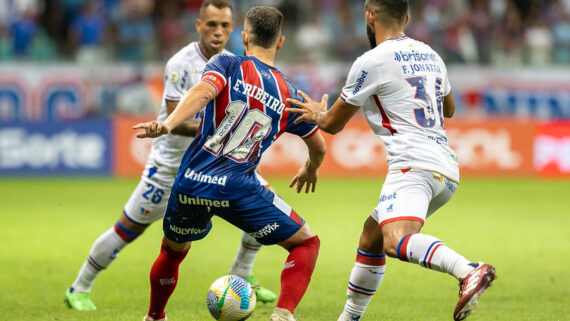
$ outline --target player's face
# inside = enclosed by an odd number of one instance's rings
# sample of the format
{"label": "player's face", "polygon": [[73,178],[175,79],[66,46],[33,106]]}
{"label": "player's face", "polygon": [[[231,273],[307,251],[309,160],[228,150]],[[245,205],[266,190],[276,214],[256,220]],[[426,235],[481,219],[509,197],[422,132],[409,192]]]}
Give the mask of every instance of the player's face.
{"label": "player's face", "polygon": [[211,4],[204,11],[196,22],[196,28],[200,35],[200,46],[206,56],[210,57],[222,51],[226,44],[233,29],[234,24],[232,18],[232,13],[229,7],[219,9]]}

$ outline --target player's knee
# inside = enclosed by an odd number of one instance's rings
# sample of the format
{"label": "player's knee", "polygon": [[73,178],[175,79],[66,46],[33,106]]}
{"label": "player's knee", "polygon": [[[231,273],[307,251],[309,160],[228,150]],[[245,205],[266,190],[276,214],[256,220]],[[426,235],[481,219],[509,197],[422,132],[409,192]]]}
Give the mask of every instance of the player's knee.
{"label": "player's knee", "polygon": [[314,235],[300,242],[293,247],[293,248],[301,246],[309,249],[313,252],[319,253],[318,252],[320,248],[320,240],[318,236],[319,235],[314,234]]}
{"label": "player's knee", "polygon": [[170,250],[174,252],[187,252],[190,250],[192,242],[190,242],[178,243],[171,240],[164,236],[163,241],[163,245],[167,247]]}
{"label": "player's knee", "polygon": [[378,238],[368,234],[364,233],[362,233],[359,242],[359,249],[367,253],[371,253],[378,254],[383,253],[383,246],[382,237]]}
{"label": "player's knee", "polygon": [[396,231],[394,232],[386,233],[383,237],[384,248],[384,252],[389,256],[395,258],[399,257],[398,256],[397,251],[398,245],[400,241],[404,236],[405,235],[399,235],[402,234]]}
{"label": "player's knee", "polygon": [[123,213],[119,219],[120,224],[129,230],[137,234],[138,235],[142,234],[146,229],[149,225],[139,224],[138,224],[132,221]]}

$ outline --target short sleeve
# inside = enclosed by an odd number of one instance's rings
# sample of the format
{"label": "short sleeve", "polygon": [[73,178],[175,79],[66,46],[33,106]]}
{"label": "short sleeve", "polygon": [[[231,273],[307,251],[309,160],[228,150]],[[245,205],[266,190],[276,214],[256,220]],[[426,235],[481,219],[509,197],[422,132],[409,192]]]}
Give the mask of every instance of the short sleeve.
{"label": "short sleeve", "polygon": [[173,101],[178,102],[185,93],[186,91],[186,80],[184,76],[184,68],[183,64],[170,60],[167,64],[165,70],[164,97],[165,101]]}
{"label": "short sleeve", "polygon": [[[295,119],[299,118],[301,114],[293,114],[289,113],[287,121],[287,127],[286,131],[292,134],[299,136],[304,139],[308,138],[315,134],[318,130],[318,125],[305,122],[301,122],[297,124],[294,123]],[[296,89],[291,89],[295,91],[291,93],[291,98],[300,101],[304,102],[303,98],[297,94]]]}
{"label": "short sleeve", "polygon": [[201,80],[202,81],[209,83],[216,88],[218,95],[226,85],[229,72],[230,61],[233,57],[223,54],[219,54],[212,57],[208,62],[204,70]]}
{"label": "short sleeve", "polygon": [[451,91],[451,86],[449,78],[447,71],[446,69],[445,71],[443,87],[443,92],[444,96],[447,96]]}
{"label": "short sleeve", "polygon": [[346,83],[342,90],[340,98],[349,104],[356,106],[363,106],[367,99],[369,98],[377,92],[379,82],[373,78],[378,74],[376,63],[365,59],[363,55],[354,62],[348,75]]}

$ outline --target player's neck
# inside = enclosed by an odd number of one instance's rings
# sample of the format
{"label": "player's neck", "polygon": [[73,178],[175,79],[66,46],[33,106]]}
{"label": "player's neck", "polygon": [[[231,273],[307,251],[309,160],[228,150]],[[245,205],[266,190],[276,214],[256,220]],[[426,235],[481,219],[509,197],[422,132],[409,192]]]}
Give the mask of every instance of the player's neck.
{"label": "player's neck", "polygon": [[389,39],[394,39],[399,38],[405,36],[405,34],[403,30],[399,28],[388,29],[384,28],[376,28],[375,33],[376,44],[379,44]]}
{"label": "player's neck", "polygon": [[200,42],[199,41],[199,46],[200,50],[202,53],[208,60],[215,55],[221,53],[221,51],[209,50]]}
{"label": "player's neck", "polygon": [[265,64],[273,67],[274,65],[275,54],[276,54],[275,48],[266,49],[266,48],[256,46],[252,46],[246,50],[248,51],[246,52],[247,56],[253,56]]}

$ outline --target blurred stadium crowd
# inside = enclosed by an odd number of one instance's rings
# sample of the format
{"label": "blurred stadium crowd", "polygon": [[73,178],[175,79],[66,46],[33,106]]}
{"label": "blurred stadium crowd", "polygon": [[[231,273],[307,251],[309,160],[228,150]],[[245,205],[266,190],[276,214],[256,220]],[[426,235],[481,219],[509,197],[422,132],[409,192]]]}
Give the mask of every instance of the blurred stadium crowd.
{"label": "blurred stadium crowd", "polygon": [[[49,61],[58,60],[90,63],[112,61],[164,61],[188,42],[198,39],[193,22],[198,16],[201,0],[0,0],[0,61]],[[431,45],[450,63],[513,66],[570,64],[570,0],[410,0],[412,20],[407,29],[408,35]],[[286,17],[284,34],[289,38],[286,48],[279,58],[287,61],[352,60],[368,48],[363,19],[363,1],[333,0],[234,0],[236,31],[240,31],[245,11],[252,5],[264,4],[279,7]],[[239,54],[241,50],[241,36],[234,31],[227,48]]]}

